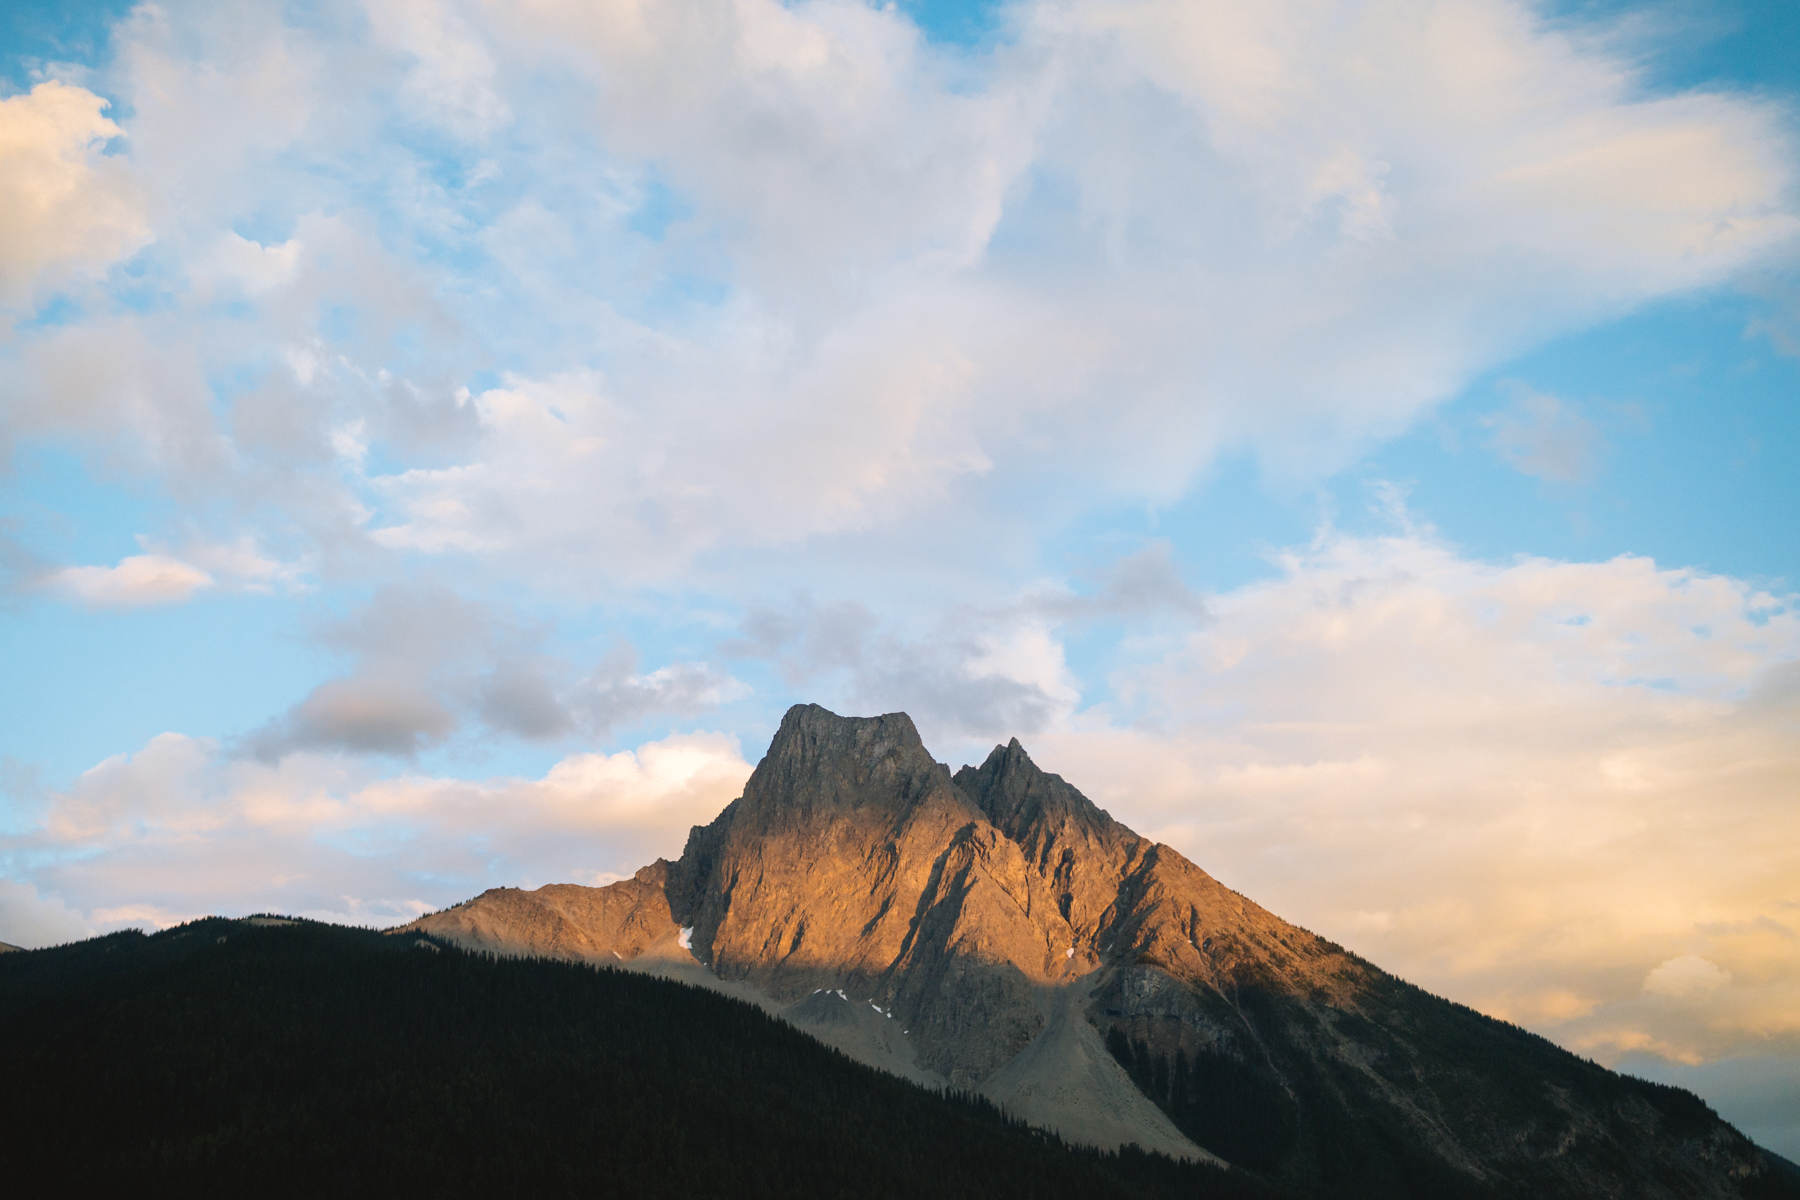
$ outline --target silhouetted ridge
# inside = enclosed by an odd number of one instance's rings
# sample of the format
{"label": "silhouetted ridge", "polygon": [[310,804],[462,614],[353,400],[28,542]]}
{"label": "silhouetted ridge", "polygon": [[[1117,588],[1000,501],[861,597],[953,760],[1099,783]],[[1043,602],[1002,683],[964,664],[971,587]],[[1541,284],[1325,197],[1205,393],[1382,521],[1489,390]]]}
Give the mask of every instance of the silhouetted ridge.
{"label": "silhouetted ridge", "polygon": [[213,918],[145,937],[136,931],[0,958],[0,1028],[7,1030],[6,1085],[0,1096],[9,1195],[37,1194],[29,1179],[55,1180],[57,1194],[300,1197],[691,1196],[912,1198],[1144,1200],[1267,1196],[1267,1189],[1240,1175],[1131,1152],[1115,1155],[1069,1148],[973,1097],[936,1094],[854,1063],[746,1004],[638,974],[460,952],[439,940],[293,921],[265,925]]}

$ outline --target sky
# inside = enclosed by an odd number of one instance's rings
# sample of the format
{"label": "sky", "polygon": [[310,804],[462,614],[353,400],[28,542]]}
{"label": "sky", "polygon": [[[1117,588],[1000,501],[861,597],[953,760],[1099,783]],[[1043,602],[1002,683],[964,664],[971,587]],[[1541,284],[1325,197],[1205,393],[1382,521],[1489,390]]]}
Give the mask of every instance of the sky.
{"label": "sky", "polygon": [[736,795],[788,704],[909,714],[952,769],[1017,735],[1041,765],[1265,906],[1416,982],[1627,1071],[1692,1087],[1763,1144],[1800,1158],[1800,9],[1783,1],[1528,4],[1514,0],[1020,0],[1010,3],[717,0],[391,0],[162,5],[24,0],[0,15],[0,940],[31,946],[215,913],[274,911],[386,926],[500,885],[609,881],[662,854]]}

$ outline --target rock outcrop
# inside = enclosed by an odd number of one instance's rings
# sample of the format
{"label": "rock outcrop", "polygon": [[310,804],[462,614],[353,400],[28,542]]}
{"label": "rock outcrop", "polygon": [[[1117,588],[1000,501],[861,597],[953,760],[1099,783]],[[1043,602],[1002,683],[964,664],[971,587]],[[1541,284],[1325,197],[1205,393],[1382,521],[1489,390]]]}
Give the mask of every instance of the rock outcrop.
{"label": "rock outcrop", "polygon": [[1016,740],[954,775],[932,759],[905,714],[846,719],[809,704],[791,709],[741,796],[690,836],[682,856],[606,888],[497,889],[407,927],[498,953],[554,955],[657,971],[752,998],[853,1056],[919,1080],[981,1090],[1019,1115],[1085,1143],[1141,1146],[1196,1158],[1220,1157],[1300,1192],[1420,1195],[1733,1196],[1774,1184],[1766,1156],[1689,1094],[1618,1076],[1527,1033],[1418,990],[1244,898],[1168,847],[1140,838],[1059,777],[1040,770]]}

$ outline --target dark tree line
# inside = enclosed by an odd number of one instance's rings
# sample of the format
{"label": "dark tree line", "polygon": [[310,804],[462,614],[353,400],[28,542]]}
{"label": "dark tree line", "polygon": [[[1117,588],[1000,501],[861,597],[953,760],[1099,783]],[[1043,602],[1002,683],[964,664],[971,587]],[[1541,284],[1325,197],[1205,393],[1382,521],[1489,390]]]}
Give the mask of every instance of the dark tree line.
{"label": "dark tree line", "polygon": [[1115,1154],[1072,1148],[968,1095],[939,1095],[859,1065],[745,1004],[662,980],[550,961],[494,959],[371,932],[307,923],[274,928],[208,919],[148,937],[133,932],[0,959],[0,1037],[4,1037],[0,1172],[18,1179],[55,1179],[68,1195],[151,1185],[203,1194],[346,1195],[570,1195],[1053,1197],[1257,1197],[1269,1193],[1253,1179],[1134,1151]]}

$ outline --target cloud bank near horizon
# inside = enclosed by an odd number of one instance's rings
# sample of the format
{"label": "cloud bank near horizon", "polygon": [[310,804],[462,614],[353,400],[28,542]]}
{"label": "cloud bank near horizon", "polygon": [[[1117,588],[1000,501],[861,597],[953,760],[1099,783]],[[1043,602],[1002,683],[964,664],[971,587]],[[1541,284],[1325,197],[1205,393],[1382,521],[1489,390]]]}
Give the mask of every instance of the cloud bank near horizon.
{"label": "cloud bank near horizon", "polygon": [[[910,676],[869,674],[866,619],[853,656],[819,663],[817,650],[766,645],[846,712],[898,695],[938,753],[959,745],[978,758],[968,705],[985,678],[1038,698],[1028,749],[1131,825],[1173,845],[1247,894],[1414,979],[1609,1061],[1637,1051],[1692,1065],[1762,1046],[1798,1046],[1800,819],[1789,801],[1799,780],[1800,598],[1627,556],[1600,563],[1474,561],[1415,527],[1378,539],[1331,532],[1280,557],[1274,578],[1215,595],[1121,668],[1113,702],[1083,706],[1062,652],[1068,623],[1043,620],[1035,604],[962,618],[969,640],[905,644],[884,652],[912,665]],[[571,754],[536,779],[468,780],[386,769],[344,744],[292,750],[276,761],[175,732],[97,765],[47,800],[31,848],[80,852],[33,874],[38,888],[79,902],[90,926],[271,907],[380,924],[458,900],[487,878],[522,884],[620,877],[657,855],[677,856],[687,831],[737,796],[752,764],[728,735],[675,735],[615,755]],[[41,917],[46,931],[72,927],[60,900]]]}

